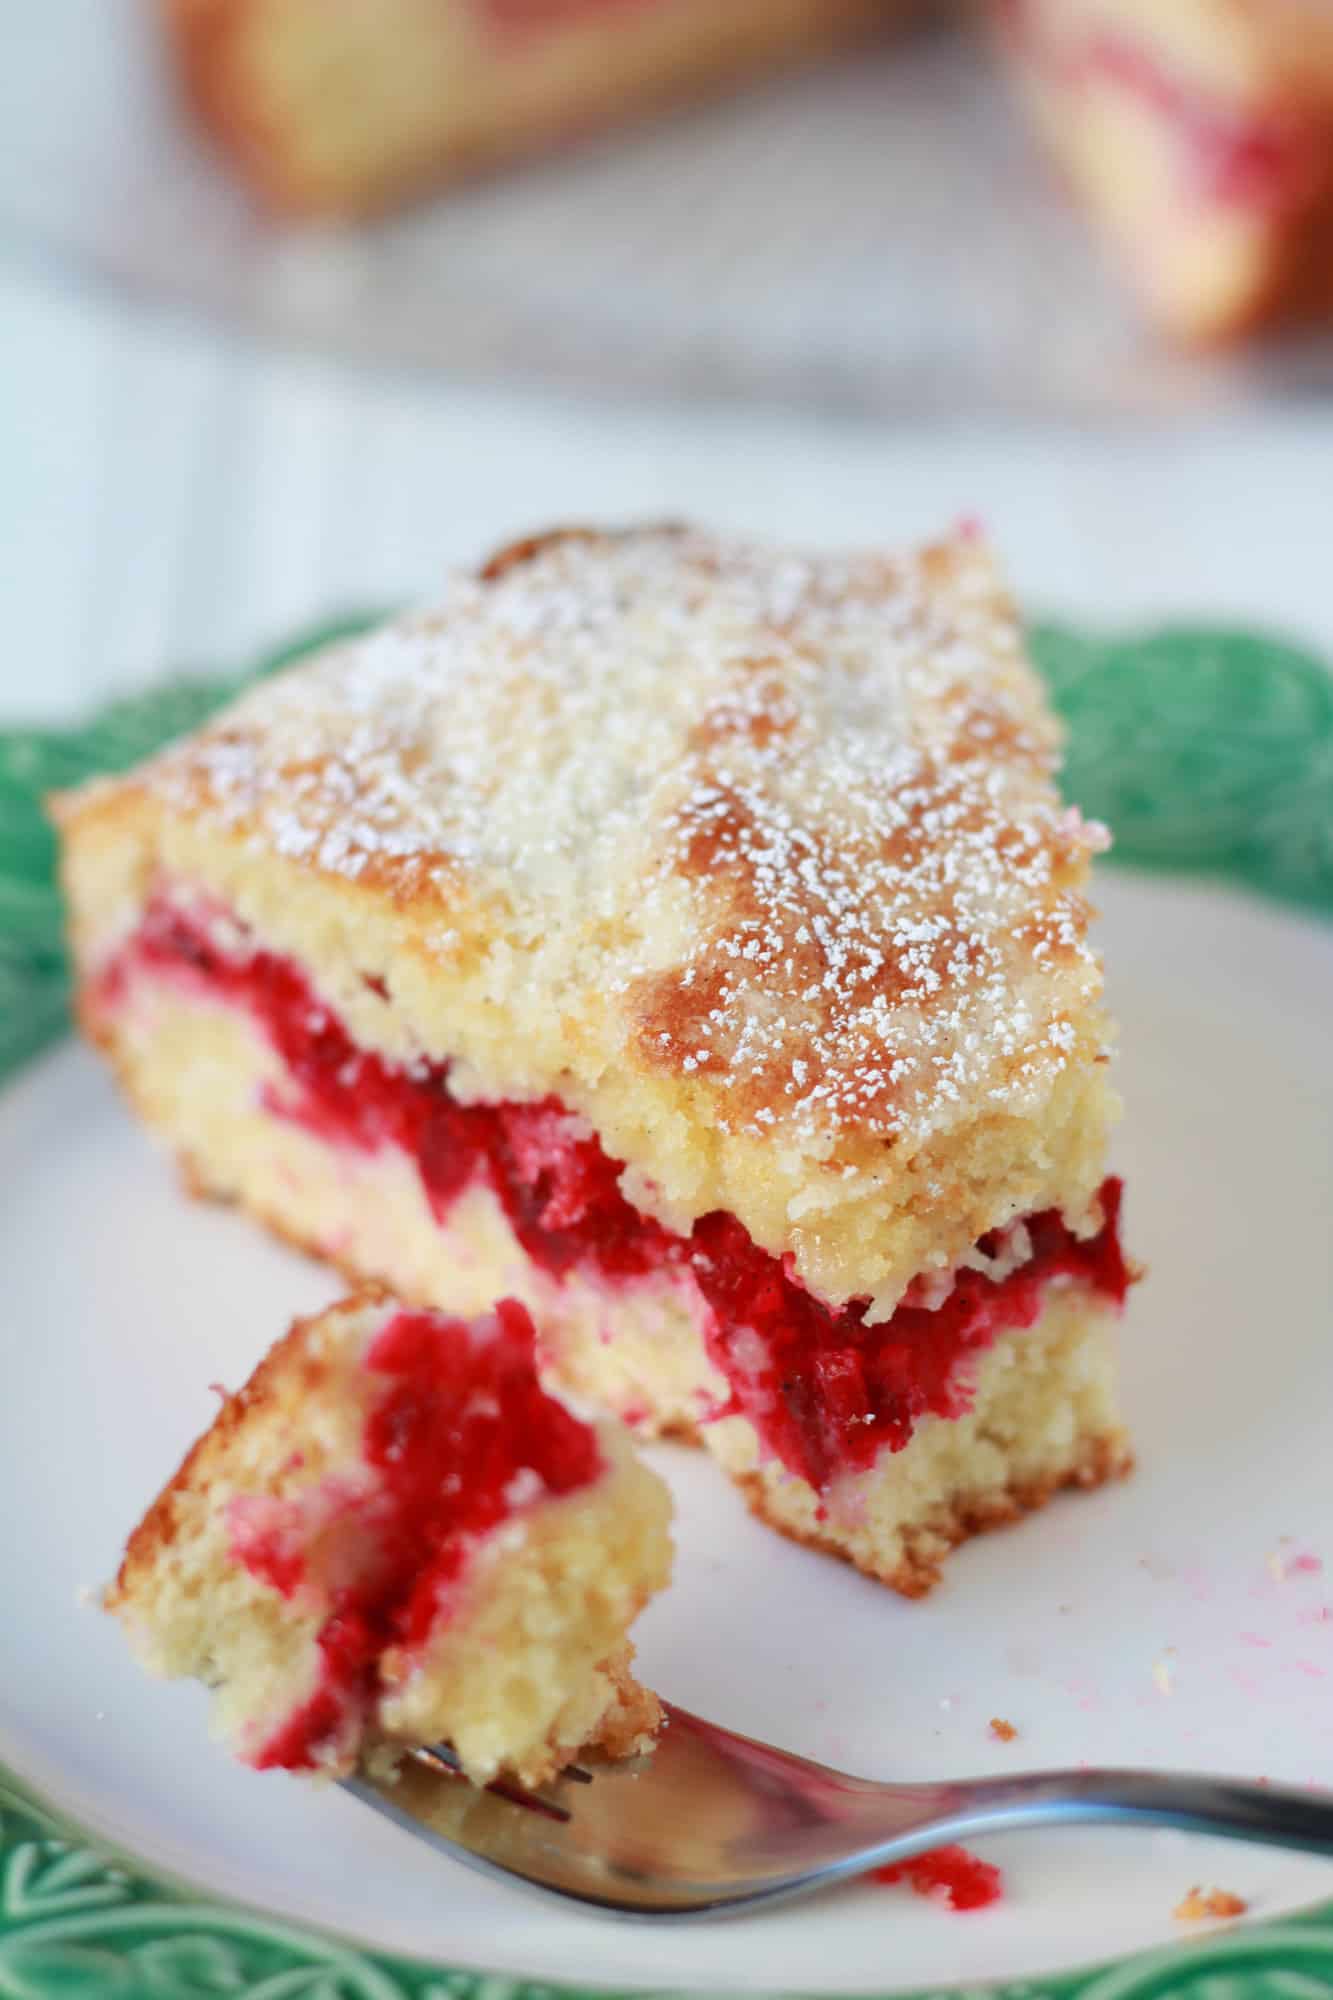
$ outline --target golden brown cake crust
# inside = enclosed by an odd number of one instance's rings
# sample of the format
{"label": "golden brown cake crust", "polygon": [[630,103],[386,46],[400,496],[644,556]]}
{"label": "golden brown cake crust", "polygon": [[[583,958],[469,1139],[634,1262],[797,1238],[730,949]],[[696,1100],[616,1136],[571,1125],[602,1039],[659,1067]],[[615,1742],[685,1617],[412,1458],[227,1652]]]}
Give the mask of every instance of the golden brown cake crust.
{"label": "golden brown cake crust", "polygon": [[981,1534],[1010,1525],[1045,1506],[1062,1489],[1091,1490],[1111,1480],[1128,1476],[1134,1468],[1134,1456],[1124,1432],[1117,1431],[1081,1440],[1077,1460],[1059,1474],[1036,1480],[1022,1480],[982,1494],[955,1496],[944,1500],[930,1518],[903,1530],[904,1558],[889,1574],[862,1563],[838,1535],[798,1529],[772,1508],[766,1486],[756,1473],[735,1475],[755,1516],[802,1546],[833,1554],[912,1600],[927,1595],[941,1579],[943,1558],[956,1547]]}
{"label": "golden brown cake crust", "polygon": [[[637,1681],[632,1670],[636,1651],[629,1641],[622,1652],[606,1663],[605,1673],[615,1692],[596,1730],[583,1746],[584,1752],[618,1762],[645,1751],[663,1723],[663,1709],[657,1695]],[[567,1746],[552,1744],[552,1760],[547,1776],[555,1776],[568,1761]]]}
{"label": "golden brown cake crust", "polygon": [[[612,537],[573,529],[507,550],[439,609],[284,676],[143,775],[144,802],[186,812],[219,835],[256,840],[322,878],[384,895],[434,934],[445,967],[502,939],[567,977],[603,958],[614,1056],[668,1077],[724,1130],[794,1126],[821,1139],[849,1125],[884,1140],[944,1123],[964,1090],[1004,1102],[1070,1067],[1078,1010],[1098,986],[1081,889],[1092,840],[1051,787],[1055,734],[1019,647],[1016,619],[981,552],[960,541],[904,559],[791,560],[671,529]],[[643,768],[636,743],[599,740],[595,726],[622,711],[645,724],[677,674],[695,684],[661,735],[665,769]],[[536,825],[514,836],[498,807],[524,721],[552,742],[553,760],[523,773]],[[571,876],[585,846],[599,847],[612,890],[591,920]],[[570,791],[610,765],[611,840]],[[639,675],[623,656],[637,617],[657,623]],[[565,618],[588,662],[532,637]],[[452,704],[471,706],[479,726],[460,742]],[[1015,999],[1022,979],[1045,1006],[1036,1020]],[[633,847],[633,866],[617,870],[613,839]],[[597,599],[608,589],[623,593],[626,611]],[[653,938],[651,917],[678,934]]]}
{"label": "golden brown cake crust", "polygon": [[362,1046],[459,1065],[478,1096],[559,1097],[629,1169],[631,1199],[679,1231],[724,1208],[825,1298],[869,1297],[887,1311],[917,1271],[946,1264],[1017,1212],[1059,1205],[1076,1225],[1092,1211],[1113,1104],[1104,1072],[1108,1035],[1083,888],[1098,833],[1062,807],[1052,778],[1057,736],[986,550],[972,534],[907,555],[814,556],[660,529],[537,537],[452,582],[442,605],[288,671],[148,767],[57,802],[80,971],[94,979],[164,875],[235,913],[266,948],[292,957]]}
{"label": "golden brown cake crust", "polygon": [[[234,1435],[245,1425],[290,1399],[294,1381],[316,1391],[327,1375],[327,1366],[309,1345],[310,1330],[327,1315],[327,1311],[298,1318],[265,1355],[241,1389],[228,1395],[206,1431],[200,1435],[130,1536],[115,1580],[106,1593],[105,1604],[112,1611],[133,1593],[138,1578],[147,1573],[176,1539],[179,1501],[185,1493],[206,1491],[214,1470],[229,1456]],[[391,1294],[380,1284],[360,1280],[338,1308],[340,1313],[356,1314],[391,1303]]]}

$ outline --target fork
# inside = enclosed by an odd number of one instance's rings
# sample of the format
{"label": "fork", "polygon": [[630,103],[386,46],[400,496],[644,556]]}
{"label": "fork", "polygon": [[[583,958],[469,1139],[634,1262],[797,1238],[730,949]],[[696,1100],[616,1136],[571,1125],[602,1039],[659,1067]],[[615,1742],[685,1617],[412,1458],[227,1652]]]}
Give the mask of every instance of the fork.
{"label": "fork", "polygon": [[572,1770],[536,1793],[501,1782],[479,1791],[460,1776],[447,1748],[417,1751],[387,1780],[357,1775],[344,1788],[407,1831],[484,1873],[621,1917],[661,1921],[717,1915],[791,1898],[954,1841],[1021,1827],[1100,1821],[1180,1828],[1333,1855],[1333,1795],[1214,1777],[1129,1769],[1080,1769],[939,1782],[895,1783],[857,1778],[740,1735],[664,1702],[667,1724],[649,1758]]}

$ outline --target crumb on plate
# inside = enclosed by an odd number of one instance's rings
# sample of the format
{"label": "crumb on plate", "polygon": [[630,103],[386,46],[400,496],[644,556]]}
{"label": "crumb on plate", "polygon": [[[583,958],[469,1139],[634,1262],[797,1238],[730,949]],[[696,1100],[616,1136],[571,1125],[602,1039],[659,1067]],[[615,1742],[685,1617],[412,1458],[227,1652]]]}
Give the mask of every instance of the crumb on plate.
{"label": "crumb on plate", "polygon": [[1192,1922],[1208,1919],[1229,1919],[1245,1914],[1248,1908],[1247,1900],[1235,1894],[1215,1887],[1207,1889],[1194,1885],[1175,1908],[1173,1914],[1179,1921]]}
{"label": "crumb on plate", "polygon": [[872,1880],[888,1884],[906,1882],[915,1893],[946,1908],[963,1911],[986,1908],[1003,1897],[1003,1878],[999,1869],[960,1846],[950,1845],[915,1856],[901,1863],[885,1865],[872,1871]]}

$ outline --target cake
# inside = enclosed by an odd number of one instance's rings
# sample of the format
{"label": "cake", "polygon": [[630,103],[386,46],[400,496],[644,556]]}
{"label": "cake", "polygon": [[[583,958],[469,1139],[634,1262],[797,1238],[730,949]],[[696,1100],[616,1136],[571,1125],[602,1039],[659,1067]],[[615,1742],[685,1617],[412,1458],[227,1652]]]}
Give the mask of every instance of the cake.
{"label": "cake", "polygon": [[617,1757],[648,1747],[661,1716],[655,1698],[633,1680],[628,1626],[670,1574],[669,1499],[662,1482],[638,1461],[622,1426],[586,1422],[539,1386],[531,1317],[513,1300],[471,1321],[403,1306],[368,1289],[311,1318],[297,1321],[220,1411],[133,1533],[107,1600],[146,1665],[165,1675],[199,1677],[214,1687],[217,1731],[249,1765],[337,1776],[419,1745],[451,1744],[464,1771],[479,1784],[505,1774],[539,1785],[589,1745]]}
{"label": "cake", "polygon": [[599,124],[646,104],[824,47],[884,20],[894,0],[634,0],[363,0],[159,0],[182,83],[197,115],[265,201],[282,208],[339,214],[369,211],[475,166]]}
{"label": "cake", "polygon": [[1112,1093],[1100,963],[1088,940],[1088,862],[1105,835],[1061,803],[1053,778],[1059,737],[983,538],[972,528],[907,554],[802,554],[676,528],[542,535],[450,580],[440,603],[290,669],[148,764],[56,800],[82,1023],[144,1121],[176,1151],[195,1190],[236,1202],[291,1242],[415,1301],[466,1314],[513,1295],[535,1314],[545,1376],[647,1432],[702,1438],[766,1521],[914,1595],[930,1585],[949,1546],[1072,1485],[1093,1486],[1129,1463],[1114,1384],[1116,1324],[1131,1274],[1120,1245],[1120,1183],[1105,1170]]}
{"label": "cake", "polygon": [[[906,0],[516,0],[158,0],[176,73],[196,117],[267,206],[304,214],[356,215],[382,208],[481,167],[655,104],[888,26],[922,10]],[[1188,342],[1236,338],[1266,324],[1333,313],[1333,17],[1319,0],[989,0],[1000,43],[1037,131],[1073,190],[1115,244],[1159,324]]]}
{"label": "cake", "polygon": [[1333,13],[1319,0],[1090,0],[1002,0],[996,9],[1002,39],[1038,129],[1071,185],[1118,247],[1157,319],[1172,333],[1199,342],[1238,336],[1268,322],[1326,314],[1333,306]]}

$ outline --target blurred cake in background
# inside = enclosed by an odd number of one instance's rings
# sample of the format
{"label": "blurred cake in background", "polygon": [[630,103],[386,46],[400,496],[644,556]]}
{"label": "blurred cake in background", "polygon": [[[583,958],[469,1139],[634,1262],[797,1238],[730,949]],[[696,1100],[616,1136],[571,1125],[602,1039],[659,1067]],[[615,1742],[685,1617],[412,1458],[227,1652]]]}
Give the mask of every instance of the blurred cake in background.
{"label": "blurred cake in background", "polygon": [[1333,7],[1325,0],[1000,0],[995,9],[1002,38],[1039,131],[1072,186],[1122,253],[1154,317],[1168,332],[1197,343],[1237,337],[1269,323],[1313,317],[1333,309]]}
{"label": "blurred cake in background", "polygon": [[904,10],[904,0],[158,0],[173,38],[186,88],[195,109],[267,204],[310,213],[349,214],[370,211],[486,163],[624,115],[634,109],[825,48]]}
{"label": "blurred cake in background", "polygon": [[[266,206],[304,215],[361,215],[438,187],[470,171],[710,87],[716,87],[913,18],[989,16],[1025,110],[1071,189],[1122,257],[1154,323],[1186,345],[1214,343],[1333,311],[1333,0],[983,0],[934,5],[928,0],[155,0],[170,29],[180,74],[197,113]],[[863,149],[845,161],[849,204],[893,200]],[[829,101],[830,150],[838,147],[836,99]]]}

